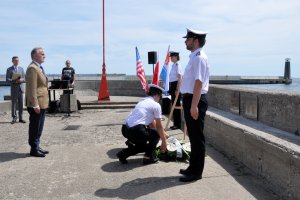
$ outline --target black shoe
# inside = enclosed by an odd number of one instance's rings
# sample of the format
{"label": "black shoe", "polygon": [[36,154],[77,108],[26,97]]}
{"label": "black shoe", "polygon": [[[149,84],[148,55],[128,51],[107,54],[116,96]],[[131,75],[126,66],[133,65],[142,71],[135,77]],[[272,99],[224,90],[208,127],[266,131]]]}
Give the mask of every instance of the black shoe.
{"label": "black shoe", "polygon": [[122,149],[121,151],[116,154],[116,155],[119,159],[119,160],[122,164],[126,164],[129,162],[126,160],[127,158],[124,153]]}
{"label": "black shoe", "polygon": [[190,175],[183,176],[185,177],[181,177],[180,176],[179,181],[184,182],[191,182],[196,181],[202,179],[202,177],[198,175],[188,174]]}
{"label": "black shoe", "polygon": [[172,130],[176,130],[181,128],[176,126],[175,126],[171,126],[170,129]]}
{"label": "black shoe", "polygon": [[16,123],[16,119],[13,119],[11,123],[12,124]]}
{"label": "black shoe", "polygon": [[45,157],[45,154],[41,153],[43,152],[37,151],[31,151],[30,154],[31,156],[38,157]]}
{"label": "black shoe", "polygon": [[21,123],[26,123],[26,121],[21,119],[21,120],[18,121]]}
{"label": "black shoe", "polygon": [[41,148],[37,149],[42,153],[44,154],[48,154],[49,152],[50,151],[44,150]]}
{"label": "black shoe", "polygon": [[187,169],[180,169],[179,173],[183,175],[188,175],[192,173]]}
{"label": "black shoe", "polygon": [[159,159],[156,157],[154,158],[143,158],[143,162],[142,160],[143,165],[153,164],[154,163],[158,162]]}

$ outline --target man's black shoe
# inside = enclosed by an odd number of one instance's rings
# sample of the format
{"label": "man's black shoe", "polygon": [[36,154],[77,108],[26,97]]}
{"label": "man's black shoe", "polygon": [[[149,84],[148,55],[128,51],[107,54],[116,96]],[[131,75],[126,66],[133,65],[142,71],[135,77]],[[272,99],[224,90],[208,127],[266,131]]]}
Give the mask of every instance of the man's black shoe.
{"label": "man's black shoe", "polygon": [[188,175],[192,173],[187,169],[180,169],[179,173],[183,175]]}
{"label": "man's black shoe", "polygon": [[16,119],[13,119],[11,123],[12,124],[16,123]]}
{"label": "man's black shoe", "polygon": [[26,121],[21,119],[21,120],[18,121],[21,123],[26,123]]}
{"label": "man's black shoe", "polygon": [[50,151],[44,150],[41,148],[37,149],[42,153],[44,154],[48,154],[49,152]]}
{"label": "man's black shoe", "polygon": [[127,158],[124,153],[122,149],[121,151],[116,154],[116,155],[119,159],[119,160],[122,164],[126,164],[129,162],[125,159]]}
{"label": "man's black shoe", "polygon": [[30,154],[31,156],[38,157],[45,157],[45,154],[41,153],[43,152],[37,151],[31,151]]}
{"label": "man's black shoe", "polygon": [[179,181],[184,182],[191,182],[196,181],[202,179],[202,177],[200,176],[195,175],[191,174],[187,175],[183,177],[181,177],[180,176]]}
{"label": "man's black shoe", "polygon": [[143,165],[153,164],[154,163],[158,162],[159,159],[156,157],[154,158],[143,158]]}
{"label": "man's black shoe", "polygon": [[171,126],[170,129],[173,130],[180,129],[180,127],[175,126]]}

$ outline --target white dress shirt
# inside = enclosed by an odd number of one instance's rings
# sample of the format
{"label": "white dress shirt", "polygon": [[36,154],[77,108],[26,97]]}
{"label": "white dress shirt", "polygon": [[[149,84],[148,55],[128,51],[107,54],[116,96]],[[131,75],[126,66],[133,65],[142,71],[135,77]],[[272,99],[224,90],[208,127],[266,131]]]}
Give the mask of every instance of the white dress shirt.
{"label": "white dress shirt", "polygon": [[173,82],[178,81],[178,74],[182,75],[181,65],[178,63],[173,63],[173,64],[170,71],[169,78],[169,82]]}
{"label": "white dress shirt", "polygon": [[209,68],[208,59],[202,48],[198,48],[198,49],[191,53],[189,57],[190,59],[185,69],[185,71],[182,80],[180,90],[182,94],[189,93],[189,94],[193,94],[194,87],[195,83],[196,80],[200,80],[202,83],[202,87],[201,94],[205,94],[208,92],[209,82]]}
{"label": "white dress shirt", "polygon": [[161,107],[159,103],[155,101],[153,97],[150,96],[143,99],[136,105],[134,109],[129,115],[126,121],[128,127],[132,127],[140,124],[143,125],[148,125],[152,123],[155,119],[160,119],[162,116],[161,111]]}

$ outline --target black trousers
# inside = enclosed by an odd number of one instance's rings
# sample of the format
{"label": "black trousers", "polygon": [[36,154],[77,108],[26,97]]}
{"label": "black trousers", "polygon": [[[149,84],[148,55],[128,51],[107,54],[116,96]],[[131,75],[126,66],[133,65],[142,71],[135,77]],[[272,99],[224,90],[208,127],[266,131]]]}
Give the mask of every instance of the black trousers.
{"label": "black trousers", "polygon": [[[179,109],[174,109],[173,115],[174,125],[175,126],[179,128],[181,128],[181,110]],[[178,81],[173,81],[175,82],[170,82],[170,85],[169,92],[171,96],[172,105],[173,105],[176,97],[176,90]],[[180,92],[177,100],[176,105],[177,106],[181,106],[180,100],[181,102],[181,96]]]}
{"label": "black trousers", "polygon": [[[23,118],[23,94],[21,89],[20,86],[12,85],[11,88],[11,112],[13,120],[16,120],[17,118],[17,114],[16,110],[18,109],[19,116],[19,120],[22,120]],[[13,87],[15,88],[12,88]]]}
{"label": "black trousers", "polygon": [[129,142],[135,144],[133,145],[128,145],[128,148],[124,149],[123,148],[123,152],[127,157],[138,154],[139,153],[145,152],[145,156],[152,158],[155,156],[155,152],[156,146],[157,145],[160,138],[158,132],[154,129],[148,128],[144,125],[137,125],[128,129],[127,125],[123,125],[122,128],[122,132],[123,136],[129,140]]}
{"label": "black trousers", "polygon": [[43,128],[44,127],[45,115],[46,109],[41,109],[39,114],[36,113],[33,108],[29,107],[28,106],[27,110],[29,114],[29,137],[28,142],[31,147],[31,151],[35,151],[38,150],[40,142],[40,138],[42,134]]}
{"label": "black trousers", "polygon": [[201,94],[201,98],[199,102],[198,107],[199,116],[197,120],[194,120],[191,115],[190,111],[193,95],[183,95],[183,103],[184,115],[187,127],[188,135],[190,140],[191,148],[191,152],[188,170],[193,174],[198,176],[202,176],[203,168],[204,170],[205,154],[205,138],[203,133],[204,125],[204,120],[208,106],[207,97],[206,99],[206,94],[202,95]]}

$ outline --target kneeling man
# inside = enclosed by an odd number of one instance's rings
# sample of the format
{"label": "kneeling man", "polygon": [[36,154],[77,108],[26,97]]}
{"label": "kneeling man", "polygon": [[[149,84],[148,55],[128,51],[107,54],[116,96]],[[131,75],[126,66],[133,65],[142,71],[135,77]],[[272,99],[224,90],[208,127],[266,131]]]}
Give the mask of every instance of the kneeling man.
{"label": "kneeling man", "polygon": [[155,152],[156,147],[160,138],[162,141],[161,148],[162,152],[166,152],[166,139],[167,135],[164,130],[162,126],[161,119],[162,117],[160,104],[158,103],[164,90],[160,87],[153,84],[149,84],[148,96],[140,101],[126,119],[126,123],[122,127],[122,133],[124,137],[128,139],[126,143],[128,146],[128,148],[124,149],[117,153],[117,158],[118,156],[120,162],[124,164],[128,162],[126,159],[130,156],[135,155],[139,153],[145,152],[143,160],[143,164],[149,164],[154,163],[158,161]]}

